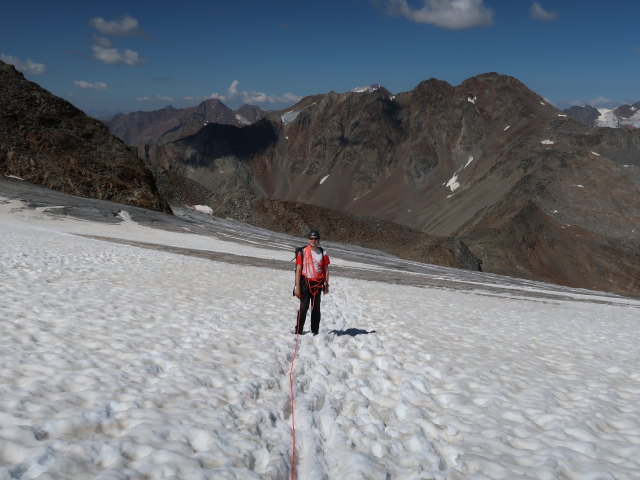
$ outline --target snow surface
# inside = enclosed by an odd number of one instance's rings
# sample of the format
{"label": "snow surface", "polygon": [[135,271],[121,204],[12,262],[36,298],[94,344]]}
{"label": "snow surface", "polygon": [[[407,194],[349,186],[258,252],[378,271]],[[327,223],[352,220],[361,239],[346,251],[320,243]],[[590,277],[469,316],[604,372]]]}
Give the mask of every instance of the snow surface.
{"label": "snow surface", "polygon": [[196,210],[196,211],[210,215],[213,215],[213,211],[211,207],[204,205],[196,205],[192,207]]}
{"label": "snow surface", "polygon": [[[120,224],[105,224],[52,214],[50,208],[29,209],[19,202],[0,197],[0,289],[3,301],[0,307],[0,479],[160,479],[289,479],[292,438],[288,372],[293,352],[296,301],[291,297],[292,271],[261,267],[264,258],[289,256],[264,247],[241,231],[226,241],[191,233],[167,232],[139,225],[123,210]],[[295,422],[297,452],[296,479],[637,479],[640,465],[640,300],[434,267],[431,274],[405,273],[416,280],[429,275],[446,283],[431,288],[332,275],[332,292],[324,298],[320,336],[301,335],[294,368]],[[240,265],[86,238],[90,234],[233,253],[254,258],[256,266]],[[446,282],[476,285],[469,290],[448,288]],[[337,269],[347,262],[336,256],[331,263]],[[490,289],[498,281],[506,290]]]}

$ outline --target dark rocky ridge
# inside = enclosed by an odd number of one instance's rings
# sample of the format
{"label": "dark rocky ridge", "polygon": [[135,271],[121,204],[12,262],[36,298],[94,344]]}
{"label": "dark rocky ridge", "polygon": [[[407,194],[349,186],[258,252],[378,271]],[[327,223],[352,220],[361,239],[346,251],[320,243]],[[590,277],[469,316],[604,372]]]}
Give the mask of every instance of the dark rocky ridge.
{"label": "dark rocky ridge", "polygon": [[165,212],[171,211],[168,205],[159,195],[151,172],[137,156],[117,138],[109,133],[102,123],[87,116],[69,103],[53,95],[36,84],[28,81],[11,65],[0,62],[0,174],[17,176],[32,183],[75,195],[103,199]]}
{"label": "dark rocky ridge", "polygon": [[139,111],[126,114],[119,114],[112,117],[105,122],[111,132],[129,145],[136,146],[147,144],[164,144],[193,134],[209,123],[242,126],[254,123],[262,118],[266,113],[258,107],[250,105],[245,105],[234,111],[230,109],[218,99],[212,99],[201,102],[198,106],[181,109],[177,109],[171,106],[155,111]]}
{"label": "dark rocky ridge", "polygon": [[[164,145],[149,146],[142,153],[161,176],[184,179],[202,191],[198,202],[210,205],[215,211],[256,222],[256,202],[283,201],[313,205],[340,212],[397,223],[436,236],[461,238],[482,261],[486,271],[640,296],[640,131],[590,128],[560,112],[516,79],[493,73],[472,77],[456,87],[431,78],[410,91],[393,96],[383,88],[364,93],[332,93],[305,98],[288,110],[270,114],[258,123],[232,133],[229,127],[211,125],[192,136]],[[273,205],[261,214],[277,216]]]}
{"label": "dark rocky ridge", "polygon": [[589,105],[584,106],[573,106],[569,108],[564,110],[566,114],[590,127],[595,127],[597,119],[600,115],[600,112],[595,108]]}

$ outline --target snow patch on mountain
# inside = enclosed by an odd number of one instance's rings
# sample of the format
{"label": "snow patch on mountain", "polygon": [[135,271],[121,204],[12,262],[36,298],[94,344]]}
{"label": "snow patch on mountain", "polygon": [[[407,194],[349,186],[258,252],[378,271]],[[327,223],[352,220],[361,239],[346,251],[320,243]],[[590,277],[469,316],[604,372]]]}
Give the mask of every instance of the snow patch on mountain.
{"label": "snow patch on mountain", "polygon": [[[442,184],[453,192],[461,186],[458,180],[458,174],[468,166],[469,166],[474,159],[473,155],[469,155],[466,164],[457,170],[449,181]],[[452,195],[450,195],[446,198],[448,198]]]}
{"label": "snow patch on mountain", "polygon": [[446,183],[446,187],[450,188],[452,192],[456,190],[456,189],[460,187],[460,183],[458,181],[458,177],[457,173],[452,176],[452,178]]}
{"label": "snow patch on mountain", "polygon": [[286,124],[293,122],[297,117],[301,111],[295,110],[294,111],[290,111],[283,114],[281,117],[283,123]]}
{"label": "snow patch on mountain", "polygon": [[377,84],[373,84],[371,85],[364,86],[360,87],[357,87],[351,90],[352,93],[370,93],[377,90],[381,88],[381,86]]}
{"label": "snow patch on mountain", "polygon": [[236,113],[235,116],[236,120],[238,120],[238,122],[244,125],[250,125],[251,123],[251,122],[241,115]]}
{"label": "snow patch on mountain", "polygon": [[280,116],[282,121],[285,125],[294,121],[300,113],[304,110],[313,106],[317,102],[314,102],[299,110],[293,110],[286,112]]}
{"label": "snow patch on mountain", "polygon": [[599,108],[598,111],[600,115],[596,120],[596,126],[601,127],[618,128],[628,126],[636,128],[640,128],[640,109],[633,106],[629,107],[629,109],[633,114],[628,117],[621,116],[612,109]]}
{"label": "snow patch on mountain", "polygon": [[204,213],[209,215],[213,215],[213,211],[211,207],[204,205],[197,205],[193,206],[193,209],[199,212]]}
{"label": "snow patch on mountain", "polygon": [[474,159],[475,158],[471,155],[469,155],[468,160],[464,167],[463,168],[463,169],[467,167]]}

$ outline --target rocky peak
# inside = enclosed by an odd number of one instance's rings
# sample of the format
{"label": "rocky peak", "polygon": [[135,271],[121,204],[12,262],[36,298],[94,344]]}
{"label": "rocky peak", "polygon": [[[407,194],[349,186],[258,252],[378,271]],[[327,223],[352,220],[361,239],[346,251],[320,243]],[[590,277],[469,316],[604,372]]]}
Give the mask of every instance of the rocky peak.
{"label": "rocky peak", "polygon": [[101,199],[169,212],[169,207],[158,193],[151,173],[139,158],[117,138],[109,133],[102,123],[89,117],[68,102],[53,95],[38,85],[29,81],[11,65],[0,61],[0,169],[0,174],[16,176],[35,184],[76,195]]}
{"label": "rocky peak", "polygon": [[636,102],[636,103],[632,105],[626,104],[616,107],[613,111],[616,116],[627,119],[631,117],[636,116],[640,114],[640,102]]}
{"label": "rocky peak", "polygon": [[243,119],[249,124],[255,123],[265,116],[265,111],[254,105],[245,104],[234,112]]}
{"label": "rocky peak", "polygon": [[573,106],[568,109],[563,110],[565,114],[589,126],[595,126],[600,113],[597,109],[591,106],[588,105],[584,106]]}

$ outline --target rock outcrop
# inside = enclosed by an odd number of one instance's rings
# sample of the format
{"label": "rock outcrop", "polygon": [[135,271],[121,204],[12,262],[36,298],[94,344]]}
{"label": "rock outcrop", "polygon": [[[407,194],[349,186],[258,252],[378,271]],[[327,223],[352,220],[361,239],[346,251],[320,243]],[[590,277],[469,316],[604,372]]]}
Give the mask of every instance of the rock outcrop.
{"label": "rock outcrop", "polygon": [[151,172],[137,156],[117,138],[109,133],[106,127],[100,122],[87,116],[69,103],[53,95],[36,84],[28,81],[11,65],[0,62],[0,174],[16,176],[35,184],[76,195],[114,201],[170,213],[170,208],[158,192]]}

